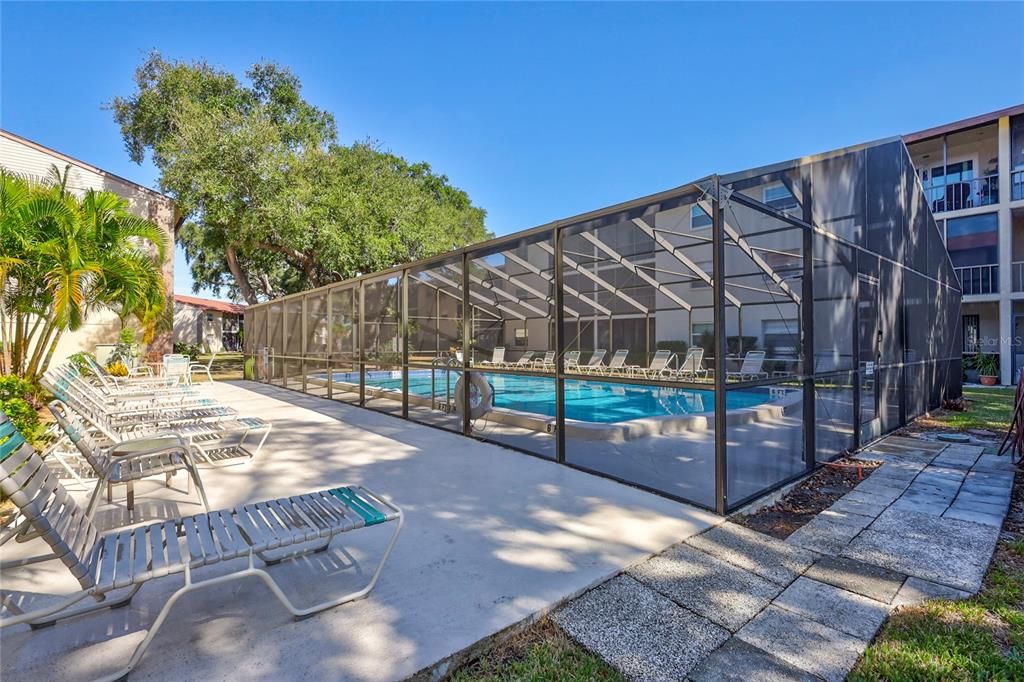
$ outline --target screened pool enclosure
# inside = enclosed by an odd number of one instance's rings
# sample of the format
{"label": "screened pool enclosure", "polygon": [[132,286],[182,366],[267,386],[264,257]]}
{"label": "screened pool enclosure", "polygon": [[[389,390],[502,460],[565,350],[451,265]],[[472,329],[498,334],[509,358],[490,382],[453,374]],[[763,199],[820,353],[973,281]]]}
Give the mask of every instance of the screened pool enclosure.
{"label": "screened pool enclosure", "polygon": [[903,142],[890,140],[729,175],[714,175],[682,187],[482,243],[458,251],[250,307],[246,312],[245,349],[251,378],[499,443],[724,513],[897,427],[960,391],[959,285]]}

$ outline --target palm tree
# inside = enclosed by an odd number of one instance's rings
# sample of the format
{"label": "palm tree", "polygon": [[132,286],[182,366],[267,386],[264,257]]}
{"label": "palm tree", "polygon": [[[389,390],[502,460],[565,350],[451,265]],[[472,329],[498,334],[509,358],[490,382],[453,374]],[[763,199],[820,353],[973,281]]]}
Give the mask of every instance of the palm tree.
{"label": "palm tree", "polygon": [[167,247],[165,234],[154,224],[129,213],[127,201],[109,191],[89,191],[79,199],[66,190],[66,177],[55,171],[55,181],[43,186],[0,172],[0,244],[7,260],[0,262],[4,283],[0,295],[0,326],[7,330],[13,317],[13,338],[10,342],[13,372],[33,380],[45,371],[63,333],[78,329],[89,312],[104,308],[114,310],[123,321],[132,316],[143,322],[149,337],[167,300],[160,269]]}

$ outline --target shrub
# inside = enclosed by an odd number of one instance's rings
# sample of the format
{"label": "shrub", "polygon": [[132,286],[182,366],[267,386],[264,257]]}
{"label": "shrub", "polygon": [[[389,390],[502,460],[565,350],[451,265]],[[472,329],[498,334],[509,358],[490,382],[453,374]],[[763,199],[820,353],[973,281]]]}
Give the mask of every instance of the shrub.
{"label": "shrub", "polygon": [[198,344],[192,344],[181,342],[175,342],[173,346],[173,350],[175,354],[181,354],[186,355],[193,359],[202,354],[202,350]]}
{"label": "shrub", "polygon": [[39,416],[34,405],[37,389],[30,383],[14,375],[0,376],[0,408],[11,420],[15,427],[29,442],[35,444],[41,441],[43,431]]}
{"label": "shrub", "polygon": [[129,372],[127,367],[123,362],[116,360],[107,364],[107,370],[112,376],[119,377],[127,376]]}

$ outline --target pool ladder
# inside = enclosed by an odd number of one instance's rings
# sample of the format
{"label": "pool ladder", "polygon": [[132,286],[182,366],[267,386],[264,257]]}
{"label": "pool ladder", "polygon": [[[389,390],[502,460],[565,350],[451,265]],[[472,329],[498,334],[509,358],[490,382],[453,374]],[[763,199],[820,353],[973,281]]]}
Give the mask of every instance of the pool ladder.
{"label": "pool ladder", "polygon": [[[431,363],[431,399],[434,404],[435,409],[447,413],[451,413],[453,409],[451,380],[452,368],[462,368],[462,363],[455,357],[450,355],[446,357],[439,356],[433,359]],[[437,395],[436,386],[436,372],[438,368],[444,369],[445,377],[445,400],[443,403],[436,401],[433,397]]]}

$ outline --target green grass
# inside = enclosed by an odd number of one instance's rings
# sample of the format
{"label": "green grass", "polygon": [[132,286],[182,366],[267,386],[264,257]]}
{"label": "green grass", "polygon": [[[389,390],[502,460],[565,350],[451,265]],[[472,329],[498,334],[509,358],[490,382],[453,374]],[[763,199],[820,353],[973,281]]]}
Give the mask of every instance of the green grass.
{"label": "green grass", "polygon": [[[242,353],[219,353],[214,362],[211,372],[213,376],[214,380],[234,380],[243,378],[243,357]],[[198,383],[207,381],[206,375],[198,373],[193,378],[194,382]],[[203,363],[209,362],[210,355],[200,355],[193,361]]]}
{"label": "green grass", "polygon": [[1012,417],[1014,393],[1013,388],[973,388],[963,390],[964,398],[970,401],[970,408],[964,412],[944,410],[932,416],[930,420],[956,430],[985,429],[999,433],[1007,431]]}
{"label": "green grass", "polygon": [[621,682],[625,679],[620,673],[597,657],[576,644],[550,621],[543,620],[525,631],[503,640],[487,649],[482,655],[456,670],[449,679],[453,682],[575,682]]}
{"label": "green grass", "polygon": [[894,614],[848,678],[855,682],[874,680],[1024,680],[1024,542],[1017,540],[1002,543],[990,568],[983,591],[971,599],[959,601],[933,600],[919,606],[902,609]]}

